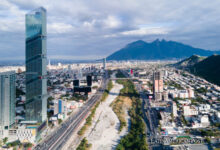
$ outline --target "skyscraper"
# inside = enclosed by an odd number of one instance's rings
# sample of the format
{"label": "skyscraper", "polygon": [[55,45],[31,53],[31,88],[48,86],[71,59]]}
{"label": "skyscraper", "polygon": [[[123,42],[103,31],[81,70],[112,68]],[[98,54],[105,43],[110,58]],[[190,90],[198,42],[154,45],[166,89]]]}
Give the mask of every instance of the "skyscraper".
{"label": "skyscraper", "polygon": [[105,71],[106,67],[106,58],[103,58],[103,68]]}
{"label": "skyscraper", "polygon": [[14,71],[10,72],[8,72],[0,73],[0,126],[2,129],[6,129],[10,128],[10,127],[15,121],[15,100],[16,96],[15,85],[15,80],[16,76]]}
{"label": "skyscraper", "polygon": [[153,80],[154,86],[153,85],[154,90],[154,94],[155,100],[162,100],[163,85],[163,81],[162,74],[161,72],[154,72],[153,76]]}
{"label": "skyscraper", "polygon": [[154,83],[154,92],[163,92],[163,82],[162,73],[160,72],[154,72],[153,78],[155,79],[153,79]]}
{"label": "skyscraper", "polygon": [[46,120],[47,118],[47,80],[46,78],[47,72],[46,68],[47,64],[46,51],[47,53],[46,46],[46,34],[47,36],[46,27],[46,11],[44,8],[40,7],[40,8],[34,10],[26,15],[25,20],[26,18],[26,121],[33,121],[42,122]]}

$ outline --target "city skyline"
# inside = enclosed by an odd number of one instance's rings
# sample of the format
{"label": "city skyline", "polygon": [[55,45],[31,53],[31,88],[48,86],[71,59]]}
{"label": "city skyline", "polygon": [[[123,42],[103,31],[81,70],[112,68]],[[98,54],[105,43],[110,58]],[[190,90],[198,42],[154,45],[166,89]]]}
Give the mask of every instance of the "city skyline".
{"label": "city skyline", "polygon": [[220,35],[218,31],[220,17],[219,2],[215,0],[211,3],[204,0],[187,1],[183,2],[172,0],[168,1],[158,0],[153,1],[147,0],[134,1],[130,0],[110,1],[103,0],[85,1],[70,1],[66,0],[60,1],[38,0],[1,0],[0,5],[0,32],[1,36],[0,47],[0,149],[67,150],[71,149],[82,150],[112,149],[137,150],[175,149],[206,150],[220,148],[220,68],[220,48],[219,43]]}
{"label": "city skyline", "polygon": [[[56,59],[61,57],[64,59],[98,59],[104,57],[121,48],[128,43],[140,39],[147,41],[152,41],[158,38],[160,39],[173,40],[177,41],[201,48],[215,50],[219,50],[220,48],[218,44],[219,38],[218,28],[219,24],[219,11],[217,7],[220,2],[216,1],[209,3],[206,1],[186,1],[183,6],[181,2],[174,1],[164,2],[159,0],[154,2],[144,1],[134,2],[130,1],[114,2],[105,2],[97,0],[93,3],[81,1],[77,2],[59,2],[52,4],[47,1],[20,1],[14,0],[12,1],[4,0],[0,2],[2,15],[1,14],[0,32],[3,37],[0,41],[1,46],[0,48],[2,59],[9,60],[24,59],[25,46],[23,41],[25,37],[24,32],[24,15],[31,10],[40,6],[44,7],[50,12],[48,15],[48,56],[52,59]],[[123,4],[123,8],[117,7]],[[11,42],[5,42],[10,40]],[[16,57],[13,55],[16,53]]]}

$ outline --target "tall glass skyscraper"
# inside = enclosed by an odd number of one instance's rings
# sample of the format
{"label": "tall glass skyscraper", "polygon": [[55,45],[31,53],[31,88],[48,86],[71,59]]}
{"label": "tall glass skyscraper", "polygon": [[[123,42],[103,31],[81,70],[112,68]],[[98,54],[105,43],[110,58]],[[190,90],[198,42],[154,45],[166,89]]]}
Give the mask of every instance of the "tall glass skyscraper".
{"label": "tall glass skyscraper", "polygon": [[16,75],[14,71],[10,72],[8,72],[0,73],[0,127],[3,129],[9,129],[11,125],[15,123],[15,101],[16,95],[15,90],[15,85]]}
{"label": "tall glass skyscraper", "polygon": [[26,70],[26,117],[25,115],[26,121],[33,121],[42,122],[46,120],[47,118],[47,81],[46,77],[47,73],[46,67],[47,63],[46,52],[47,52],[46,47],[46,34],[47,36],[46,27],[46,10],[41,7],[35,10],[34,10],[26,15]]}

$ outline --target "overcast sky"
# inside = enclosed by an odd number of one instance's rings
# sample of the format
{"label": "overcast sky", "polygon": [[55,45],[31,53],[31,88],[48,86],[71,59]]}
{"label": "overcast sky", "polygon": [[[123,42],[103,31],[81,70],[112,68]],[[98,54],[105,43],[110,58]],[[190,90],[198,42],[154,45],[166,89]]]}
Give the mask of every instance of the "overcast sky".
{"label": "overcast sky", "polygon": [[125,46],[126,44],[140,39],[145,41],[150,42],[158,38],[163,39],[177,41],[194,46],[195,47],[213,50],[220,50],[220,0],[186,0],[182,1],[178,0],[0,0],[0,60],[11,60],[24,59],[25,53],[25,14],[38,7],[42,6],[47,9],[47,45],[48,57],[52,59],[56,58],[67,59],[96,59],[107,56],[113,52]]}

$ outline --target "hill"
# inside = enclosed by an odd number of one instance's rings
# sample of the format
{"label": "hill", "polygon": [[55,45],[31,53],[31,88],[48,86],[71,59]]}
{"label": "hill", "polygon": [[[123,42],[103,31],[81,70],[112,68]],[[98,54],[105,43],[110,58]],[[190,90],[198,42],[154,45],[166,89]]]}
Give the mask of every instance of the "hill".
{"label": "hill", "polygon": [[218,85],[220,85],[220,77],[219,79],[220,73],[220,55],[213,55],[209,57],[208,57],[205,59],[201,61],[190,67],[190,71],[194,74],[202,77],[208,81]]}
{"label": "hill", "polygon": [[192,55],[192,56],[181,61],[173,65],[174,66],[181,69],[186,68],[192,67],[194,65],[205,59],[207,57],[203,57],[198,55]]}
{"label": "hill", "polygon": [[207,56],[214,55],[212,54],[216,53],[220,54],[220,51],[212,51],[195,48],[192,47],[184,44],[172,41],[161,40],[156,40],[150,43],[140,40],[139,40],[129,44],[123,48],[119,50],[107,57],[107,60],[163,60],[176,59],[180,59],[192,56],[192,55],[197,54],[195,55]]}

